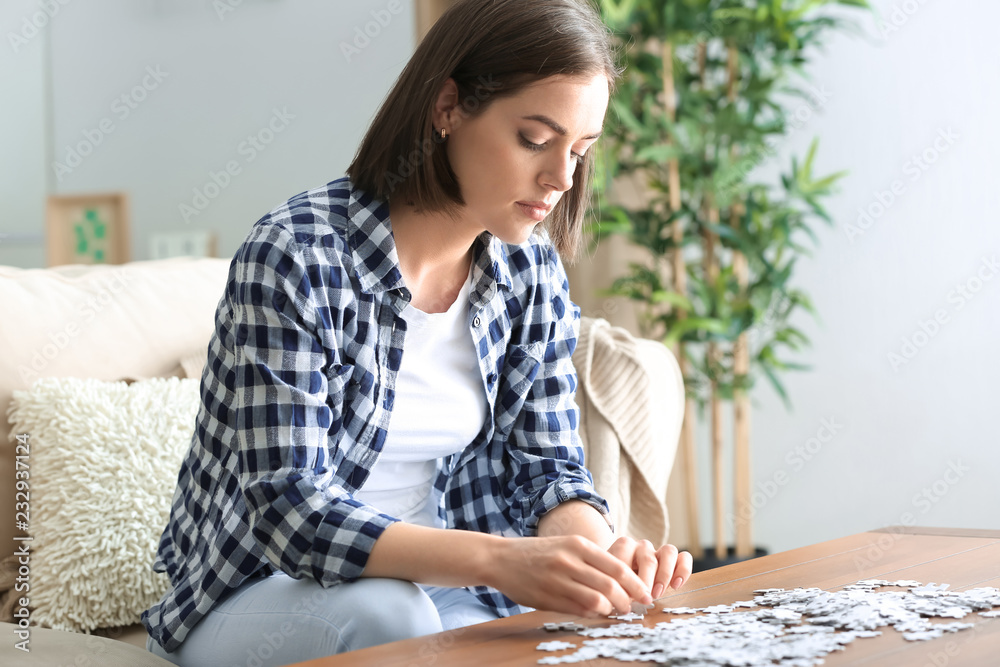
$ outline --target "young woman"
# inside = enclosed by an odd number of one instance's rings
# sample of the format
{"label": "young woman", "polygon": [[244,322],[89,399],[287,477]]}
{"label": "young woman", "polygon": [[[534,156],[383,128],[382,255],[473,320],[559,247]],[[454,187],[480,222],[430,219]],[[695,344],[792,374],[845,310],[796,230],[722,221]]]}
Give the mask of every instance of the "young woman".
{"label": "young woman", "polygon": [[151,651],[181,665],[284,664],[467,625],[534,608],[587,616],[611,614],[680,587],[691,574],[690,554],[616,536],[581,458],[572,355],[580,313],[570,301],[561,256],[575,253],[587,207],[593,144],[598,140],[617,71],[606,30],[586,0],[459,0],[431,30],[388,95],[345,178],[296,196],[257,222],[233,259],[201,383],[203,402],[153,568],[170,577],[171,589],[143,616]]}

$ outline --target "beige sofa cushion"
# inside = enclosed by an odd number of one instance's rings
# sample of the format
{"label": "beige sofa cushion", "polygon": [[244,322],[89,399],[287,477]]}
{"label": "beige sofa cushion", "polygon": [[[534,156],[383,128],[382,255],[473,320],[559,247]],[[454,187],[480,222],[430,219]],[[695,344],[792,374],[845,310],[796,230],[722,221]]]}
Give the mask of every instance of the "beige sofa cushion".
{"label": "beige sofa cushion", "polygon": [[0,310],[4,317],[0,333],[0,485],[0,497],[5,511],[0,512],[0,559],[12,554],[15,548],[14,504],[14,446],[9,441],[10,428],[5,418],[13,390],[26,389],[39,377],[74,377],[113,380],[126,377],[152,377],[173,374],[182,359],[207,348],[213,326],[215,309],[225,289],[229,260],[180,258],[109,266],[71,266],[48,269],[19,269],[0,266]]}

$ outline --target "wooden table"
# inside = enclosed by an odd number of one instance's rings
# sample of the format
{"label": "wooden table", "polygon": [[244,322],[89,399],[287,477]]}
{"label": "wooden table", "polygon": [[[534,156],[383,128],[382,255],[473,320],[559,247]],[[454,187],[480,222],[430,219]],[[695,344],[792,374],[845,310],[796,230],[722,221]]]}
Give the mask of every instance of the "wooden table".
{"label": "wooden table", "polygon": [[[1000,531],[894,527],[868,532],[694,574],[683,589],[658,599],[656,609],[648,614],[644,622],[648,626],[673,618],[658,611],[667,606],[701,607],[753,598],[753,590],[764,588],[816,587],[832,591],[861,579],[905,579],[948,584],[955,590],[988,586],[1000,588]],[[619,622],[608,619],[585,619],[549,612],[534,612],[469,627],[301,663],[294,667],[464,667],[533,666],[541,656],[554,655],[535,650],[538,643],[556,639],[581,644],[584,638],[569,632],[548,633],[541,628],[543,623],[573,620],[588,626],[603,626]],[[907,642],[893,628],[885,628],[882,636],[856,640],[844,650],[827,656],[825,666],[841,665],[939,667],[966,665],[1000,665],[1000,619],[987,619],[974,614],[962,620],[975,623],[975,628],[926,642]],[[623,665],[612,660],[594,660],[581,665]]]}

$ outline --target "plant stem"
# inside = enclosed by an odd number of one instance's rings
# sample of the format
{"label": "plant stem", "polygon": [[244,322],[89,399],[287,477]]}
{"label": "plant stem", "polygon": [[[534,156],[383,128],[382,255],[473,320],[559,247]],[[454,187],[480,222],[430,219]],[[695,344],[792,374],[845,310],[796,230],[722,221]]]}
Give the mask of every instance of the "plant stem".
{"label": "plant stem", "polygon": [[[704,553],[700,536],[700,516],[698,500],[698,481],[694,426],[695,414],[694,403],[685,393],[685,404],[680,443],[683,454],[685,483],[687,499],[686,505],[689,540],[688,549],[695,559],[703,559]],[[678,216],[672,224],[672,237],[675,245],[671,256],[674,291],[682,295],[687,295],[687,274],[682,249],[682,243],[684,232],[682,219]],[[670,120],[675,122],[677,114],[676,92],[673,71],[673,47],[671,41],[665,40],[662,45],[662,53],[665,106]],[[674,158],[668,161],[668,181],[669,207],[671,212],[679,212],[682,206],[679,160]],[[679,341],[674,352],[683,378],[687,378],[689,372],[684,343]],[[678,308],[677,319],[685,319],[686,312]],[[671,137],[667,143],[673,143]]]}
{"label": "plant stem", "polygon": [[[750,420],[750,406],[748,394],[738,381],[749,373],[749,362],[748,336],[745,330],[739,336],[733,350],[734,391],[733,395],[734,447],[734,508],[736,520],[736,557],[749,559],[754,553],[750,499],[751,493]],[[737,98],[736,91],[739,74],[739,52],[731,43],[728,48],[728,100],[735,106]],[[747,259],[739,250],[733,250],[733,271],[738,283],[740,298],[746,298],[749,280]],[[742,202],[735,200],[730,208],[730,225],[738,230],[744,212]],[[738,143],[731,138],[730,150],[732,164],[736,163],[738,156]]]}

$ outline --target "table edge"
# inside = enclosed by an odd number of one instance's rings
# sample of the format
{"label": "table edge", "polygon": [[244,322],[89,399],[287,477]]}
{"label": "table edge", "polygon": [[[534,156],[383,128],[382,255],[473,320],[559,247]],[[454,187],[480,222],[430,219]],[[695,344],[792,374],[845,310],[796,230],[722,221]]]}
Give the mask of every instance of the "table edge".
{"label": "table edge", "polygon": [[931,527],[894,525],[868,531],[872,533],[883,533],[917,535],[955,537],[977,537],[995,539],[1000,539],[1000,530],[984,529],[958,528]]}

